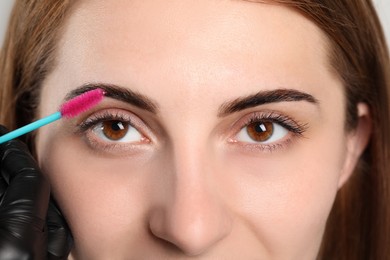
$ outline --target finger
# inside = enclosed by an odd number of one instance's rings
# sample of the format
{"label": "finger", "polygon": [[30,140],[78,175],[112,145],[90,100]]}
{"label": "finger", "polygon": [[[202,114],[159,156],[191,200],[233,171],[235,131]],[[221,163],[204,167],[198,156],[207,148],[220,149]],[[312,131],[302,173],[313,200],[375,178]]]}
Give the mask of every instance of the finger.
{"label": "finger", "polygon": [[[1,174],[0,175],[0,202],[8,186],[8,184],[3,178]],[[0,136],[6,134],[8,132],[7,128],[3,127],[5,126],[0,125]]]}
{"label": "finger", "polygon": [[[15,140],[13,140],[0,145],[0,166],[2,179],[3,183],[4,193],[0,203],[0,227],[2,239],[0,241],[0,252],[10,256],[24,255],[22,259],[44,259],[43,253],[46,251],[47,233],[45,226],[45,219],[47,210],[49,193],[49,187],[48,183],[41,173],[35,161],[24,144]],[[5,130],[0,127],[0,131]],[[13,258],[17,260],[22,258]]]}
{"label": "finger", "polygon": [[[8,183],[7,181],[3,179],[2,174],[0,174],[0,201],[1,199],[4,195],[5,192],[8,187]],[[0,125],[0,136],[5,134],[8,133],[8,129],[2,125]]]}
{"label": "finger", "polygon": [[0,176],[0,201],[3,196],[8,186],[8,185],[4,179],[3,179],[1,175]]}
{"label": "finger", "polygon": [[18,205],[26,210],[30,210],[33,215],[45,220],[49,198],[49,184],[40,171],[37,164],[24,144],[16,140],[13,140],[0,145],[0,156],[1,172],[3,179],[9,184],[2,201],[2,207],[11,204],[16,207]]}
{"label": "finger", "polygon": [[49,207],[47,216],[48,238],[48,260],[54,260],[67,259],[71,249],[73,242],[68,226],[60,211],[58,209],[54,201],[55,200],[50,200]]}

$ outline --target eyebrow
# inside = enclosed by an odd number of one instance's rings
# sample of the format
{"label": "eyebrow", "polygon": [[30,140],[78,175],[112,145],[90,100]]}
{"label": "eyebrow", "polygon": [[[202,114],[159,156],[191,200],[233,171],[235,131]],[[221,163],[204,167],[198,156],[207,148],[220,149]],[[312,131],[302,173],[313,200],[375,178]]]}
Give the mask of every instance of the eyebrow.
{"label": "eyebrow", "polygon": [[156,102],[149,98],[141,94],[126,88],[111,84],[101,83],[96,83],[92,84],[86,84],[71,91],[65,96],[65,102],[79,95],[91,90],[99,88],[105,92],[105,97],[109,97],[132,105],[150,112],[156,114],[157,114],[158,110],[158,106]]}
{"label": "eyebrow", "polygon": [[[241,111],[250,108],[271,103],[305,101],[319,106],[319,101],[311,95],[307,93],[292,89],[275,89],[277,90],[261,91],[255,94],[244,97],[242,97],[223,103],[218,110],[218,117],[223,117],[233,113]],[[88,91],[99,88],[105,91],[105,96],[121,101],[145,110],[155,114],[158,114],[158,106],[157,102],[144,95],[126,88],[111,84],[101,83],[95,83],[91,84],[85,84],[69,92],[65,98],[65,102]]]}
{"label": "eyebrow", "polygon": [[238,98],[234,100],[226,102],[221,106],[218,113],[218,117],[222,117],[237,112],[250,108],[262,105],[271,103],[286,102],[291,102],[306,101],[315,105],[319,105],[319,101],[311,95],[297,90],[291,89],[275,89],[277,90],[262,91],[255,94],[244,97]]}

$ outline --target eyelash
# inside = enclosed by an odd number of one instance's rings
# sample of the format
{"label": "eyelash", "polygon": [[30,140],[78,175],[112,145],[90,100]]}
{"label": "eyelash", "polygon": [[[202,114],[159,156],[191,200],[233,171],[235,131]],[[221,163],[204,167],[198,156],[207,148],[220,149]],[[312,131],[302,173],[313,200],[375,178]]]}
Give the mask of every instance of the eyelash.
{"label": "eyelash", "polygon": [[129,112],[123,112],[114,110],[116,109],[108,110],[94,114],[78,125],[77,128],[78,128],[76,132],[80,134],[85,136],[89,143],[93,148],[98,149],[104,151],[126,150],[130,150],[141,143],[126,143],[98,141],[96,139],[89,136],[92,135],[93,129],[100,124],[109,121],[118,121],[127,124],[131,127],[137,130],[143,137],[143,144],[150,142],[147,136],[141,131],[143,128],[140,123],[136,123],[135,121],[141,121],[140,119],[136,120],[132,119],[134,116],[129,115],[128,116]]}
{"label": "eyelash", "polygon": [[[296,138],[303,137],[303,134],[307,131],[308,127],[307,125],[294,120],[291,117],[274,112],[268,111],[270,112],[255,112],[245,117],[237,122],[238,126],[235,128],[235,132],[234,136],[236,136],[239,131],[253,123],[263,123],[268,122],[278,124],[284,128],[289,131],[289,137],[282,141],[271,143],[264,144],[260,142],[256,143],[242,143],[241,145],[245,148],[251,151],[273,152],[279,149],[285,148],[289,144]],[[229,140],[230,143],[240,143],[240,141],[237,141],[234,137]]]}
{"label": "eyelash", "polygon": [[[283,140],[265,144],[260,142],[254,143],[240,142],[233,137],[229,139],[229,143],[239,144],[242,147],[250,151],[271,152],[284,148],[296,138],[303,137],[303,135],[308,128],[306,124],[303,124],[294,120],[290,117],[271,111],[273,112],[255,112],[250,114],[239,120],[233,125],[234,136],[238,135],[239,131],[253,123],[263,123],[268,122],[278,124],[287,130],[289,136]],[[104,151],[117,150],[130,150],[136,146],[139,147],[139,143],[124,143],[112,142],[106,143],[103,141],[98,141],[94,138],[88,137],[96,126],[107,121],[119,121],[125,123],[134,128],[148,141],[148,139],[142,130],[143,127],[139,123],[135,123],[131,115],[128,115],[129,112],[116,111],[115,108],[94,114],[78,125],[77,132],[85,136],[92,147]]]}
{"label": "eyelash", "polygon": [[78,125],[80,132],[86,132],[86,131],[100,123],[111,120],[115,120],[127,123],[131,126],[134,127],[131,121],[129,116],[126,116],[119,112],[113,113],[108,112],[110,111],[104,111],[104,112],[96,114],[95,114],[83,122]]}

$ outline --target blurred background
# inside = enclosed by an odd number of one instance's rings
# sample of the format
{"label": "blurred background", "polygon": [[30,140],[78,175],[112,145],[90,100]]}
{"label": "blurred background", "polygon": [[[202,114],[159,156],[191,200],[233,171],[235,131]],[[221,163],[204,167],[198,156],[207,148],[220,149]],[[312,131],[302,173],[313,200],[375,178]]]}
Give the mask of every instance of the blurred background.
{"label": "blurred background", "polygon": [[[373,0],[375,4],[384,28],[387,39],[387,41],[390,47],[390,0]],[[10,14],[10,11],[12,7],[14,0],[0,0],[0,46],[2,45],[5,31]],[[337,1],[339,0],[334,0]]]}

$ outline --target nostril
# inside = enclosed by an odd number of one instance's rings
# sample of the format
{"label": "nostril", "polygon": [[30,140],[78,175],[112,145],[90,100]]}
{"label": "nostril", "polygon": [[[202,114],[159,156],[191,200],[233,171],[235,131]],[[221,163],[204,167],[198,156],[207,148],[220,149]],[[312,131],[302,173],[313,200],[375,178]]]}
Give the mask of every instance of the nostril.
{"label": "nostril", "polygon": [[164,248],[164,250],[171,252],[182,252],[182,250],[177,246],[173,243],[164,238],[160,234],[154,233],[154,230],[151,226],[149,230],[150,234],[157,243],[161,245],[162,248]]}
{"label": "nostril", "polygon": [[159,210],[152,214],[149,224],[150,231],[152,235],[160,240],[166,246],[167,243],[171,245],[170,248],[178,251],[187,256],[198,256],[203,254],[212,249],[216,244],[230,233],[230,224],[225,221],[221,221],[214,215],[209,215],[207,211],[206,214],[173,214],[170,212]]}
{"label": "nostril", "polygon": [[179,243],[179,241],[174,239],[171,239],[166,236],[159,234],[154,233],[151,231],[152,236],[161,244],[164,249],[165,250],[173,252],[178,252],[184,255],[189,256],[198,256],[205,252],[204,251],[194,247],[193,245],[189,247],[186,247],[186,244],[182,243]]}

